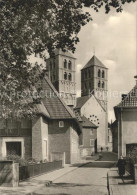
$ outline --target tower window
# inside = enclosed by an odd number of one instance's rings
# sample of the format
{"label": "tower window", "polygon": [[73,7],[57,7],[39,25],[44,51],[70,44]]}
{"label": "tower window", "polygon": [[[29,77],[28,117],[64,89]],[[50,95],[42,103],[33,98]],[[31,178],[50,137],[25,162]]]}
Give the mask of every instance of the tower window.
{"label": "tower window", "polygon": [[71,81],[72,80],[72,76],[70,72],[68,75],[68,80]]}
{"label": "tower window", "polygon": [[85,71],[85,78],[87,78],[87,71]]}
{"label": "tower window", "polygon": [[105,86],[104,82],[102,82],[102,88],[106,87]]}
{"label": "tower window", "polygon": [[64,75],[64,79],[67,80],[67,73],[65,71]]}
{"label": "tower window", "polygon": [[98,73],[98,77],[102,76],[101,75],[101,72],[99,68]]}
{"label": "tower window", "polygon": [[67,60],[65,58],[64,63],[64,68],[67,68]]}
{"label": "tower window", "polygon": [[85,89],[87,89],[87,84],[85,82]]}
{"label": "tower window", "polygon": [[72,68],[72,64],[70,60],[69,59],[68,68],[69,69],[71,70]]}
{"label": "tower window", "polygon": [[90,79],[90,74],[91,74],[90,70],[88,70],[88,76]]}
{"label": "tower window", "polygon": [[98,85],[98,87],[99,89],[101,84],[99,80]]}
{"label": "tower window", "polygon": [[103,69],[102,74],[102,78],[106,77],[105,76],[105,73]]}

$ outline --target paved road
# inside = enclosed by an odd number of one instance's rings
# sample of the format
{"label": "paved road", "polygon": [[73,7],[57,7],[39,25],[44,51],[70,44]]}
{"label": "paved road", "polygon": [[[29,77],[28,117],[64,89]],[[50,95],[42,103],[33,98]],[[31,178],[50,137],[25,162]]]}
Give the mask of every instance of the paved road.
{"label": "paved road", "polygon": [[116,156],[113,154],[103,153],[103,157],[100,161],[96,161],[79,168],[56,180],[54,182],[51,186],[42,188],[43,189],[38,190],[35,194],[44,195],[91,195],[108,195],[107,184],[107,173],[110,167],[112,167],[114,164],[113,160],[116,160]]}

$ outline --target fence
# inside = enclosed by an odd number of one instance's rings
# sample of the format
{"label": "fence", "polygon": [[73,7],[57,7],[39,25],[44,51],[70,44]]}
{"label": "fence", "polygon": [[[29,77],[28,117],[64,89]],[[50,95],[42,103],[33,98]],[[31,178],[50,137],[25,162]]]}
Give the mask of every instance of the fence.
{"label": "fence", "polygon": [[33,177],[37,175],[41,175],[41,174],[45,173],[58,169],[62,168],[62,160],[58,160],[60,161],[46,162],[47,163],[32,164],[27,166],[23,166],[19,167],[19,181],[20,181]]}

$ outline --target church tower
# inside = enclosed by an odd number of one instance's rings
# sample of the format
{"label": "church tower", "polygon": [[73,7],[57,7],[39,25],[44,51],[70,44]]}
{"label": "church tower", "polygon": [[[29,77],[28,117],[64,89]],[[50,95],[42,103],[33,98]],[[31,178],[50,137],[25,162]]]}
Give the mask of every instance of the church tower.
{"label": "church tower", "polygon": [[88,62],[81,71],[81,96],[86,96],[94,94],[95,96],[100,102],[103,108],[107,111],[107,94],[108,88],[107,84],[108,78],[107,72],[108,70],[102,62],[94,55]]}
{"label": "church tower", "polygon": [[55,56],[56,57],[47,59],[46,64],[49,78],[56,89],[59,93],[61,97],[65,100],[65,103],[69,106],[73,108],[75,106],[76,98],[76,91],[75,72],[75,64],[76,58],[69,52],[64,52],[60,49],[57,49],[55,52]]}

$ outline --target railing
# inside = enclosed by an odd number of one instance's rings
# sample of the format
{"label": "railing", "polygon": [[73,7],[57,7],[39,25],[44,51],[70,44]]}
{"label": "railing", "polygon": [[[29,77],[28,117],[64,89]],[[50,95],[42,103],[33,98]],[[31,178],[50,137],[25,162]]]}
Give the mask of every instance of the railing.
{"label": "railing", "polygon": [[132,161],[130,160],[132,159],[126,159],[126,167],[125,167],[127,172],[130,174],[132,179],[134,180],[135,175],[134,170],[134,165]]}
{"label": "railing", "polygon": [[62,168],[62,160],[58,161],[48,162],[45,163],[33,164],[25,166],[23,166],[19,167],[19,181],[25,180],[29,178],[34,177],[34,176],[43,174],[54,170]]}

